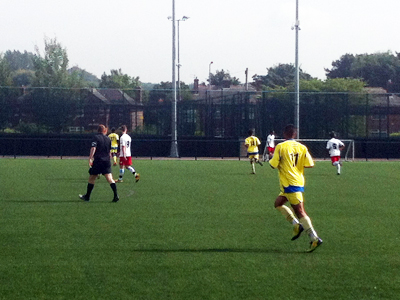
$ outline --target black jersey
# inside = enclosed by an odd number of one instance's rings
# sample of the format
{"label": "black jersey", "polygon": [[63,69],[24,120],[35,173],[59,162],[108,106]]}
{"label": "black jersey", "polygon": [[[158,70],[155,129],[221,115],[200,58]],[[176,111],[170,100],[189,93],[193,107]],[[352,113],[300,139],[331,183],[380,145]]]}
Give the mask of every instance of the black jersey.
{"label": "black jersey", "polygon": [[111,141],[109,137],[100,133],[99,133],[94,136],[94,137],[91,144],[91,147],[96,147],[96,150],[94,156],[94,160],[109,161],[110,159]]}

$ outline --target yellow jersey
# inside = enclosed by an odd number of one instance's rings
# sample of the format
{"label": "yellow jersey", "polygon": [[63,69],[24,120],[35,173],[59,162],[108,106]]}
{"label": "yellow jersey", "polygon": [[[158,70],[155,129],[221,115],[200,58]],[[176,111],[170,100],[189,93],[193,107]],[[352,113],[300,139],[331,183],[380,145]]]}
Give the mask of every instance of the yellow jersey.
{"label": "yellow jersey", "polygon": [[272,167],[278,169],[281,191],[286,193],[303,192],[305,183],[304,174],[304,168],[314,166],[314,162],[308,151],[307,147],[294,140],[286,140],[276,146],[273,158],[269,162]]}
{"label": "yellow jersey", "polygon": [[245,145],[248,145],[247,150],[248,154],[250,155],[254,154],[258,154],[258,147],[261,143],[259,139],[255,136],[250,136],[245,139]]}
{"label": "yellow jersey", "polygon": [[107,136],[111,139],[111,147],[118,147],[118,143],[119,137],[117,133],[112,133]]}

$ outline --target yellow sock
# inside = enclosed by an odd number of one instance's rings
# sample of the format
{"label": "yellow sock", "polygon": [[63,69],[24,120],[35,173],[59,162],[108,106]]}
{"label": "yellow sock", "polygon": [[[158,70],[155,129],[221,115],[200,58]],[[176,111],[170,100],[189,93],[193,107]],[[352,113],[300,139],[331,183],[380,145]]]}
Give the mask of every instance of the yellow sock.
{"label": "yellow sock", "polygon": [[303,226],[303,227],[309,236],[310,236],[311,240],[315,240],[319,237],[318,236],[316,232],[313,227],[311,220],[308,216],[306,216],[302,218],[301,217],[300,222]]}
{"label": "yellow sock", "polygon": [[294,215],[291,209],[285,205],[280,206],[276,207],[277,210],[281,212],[281,213],[290,223],[294,225],[295,224],[299,223],[299,222]]}

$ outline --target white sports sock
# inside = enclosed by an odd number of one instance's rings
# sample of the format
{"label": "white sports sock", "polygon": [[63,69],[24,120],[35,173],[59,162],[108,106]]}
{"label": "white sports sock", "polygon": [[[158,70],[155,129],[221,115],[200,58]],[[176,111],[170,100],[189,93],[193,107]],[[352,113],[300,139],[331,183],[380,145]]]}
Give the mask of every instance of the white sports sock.
{"label": "white sports sock", "polygon": [[309,236],[312,242],[313,241],[318,239],[318,236],[314,228],[313,227],[311,220],[307,215],[299,220],[306,232]]}

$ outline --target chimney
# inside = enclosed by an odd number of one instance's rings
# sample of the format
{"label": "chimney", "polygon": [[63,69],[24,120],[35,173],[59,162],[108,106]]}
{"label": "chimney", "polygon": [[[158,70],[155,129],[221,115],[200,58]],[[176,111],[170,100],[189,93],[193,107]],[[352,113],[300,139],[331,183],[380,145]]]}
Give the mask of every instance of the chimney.
{"label": "chimney", "polygon": [[199,91],[199,79],[195,78],[194,81],[194,92],[197,94]]}
{"label": "chimney", "polygon": [[231,79],[229,75],[227,74],[225,74],[222,82],[222,87],[225,88],[230,88],[231,83]]}

